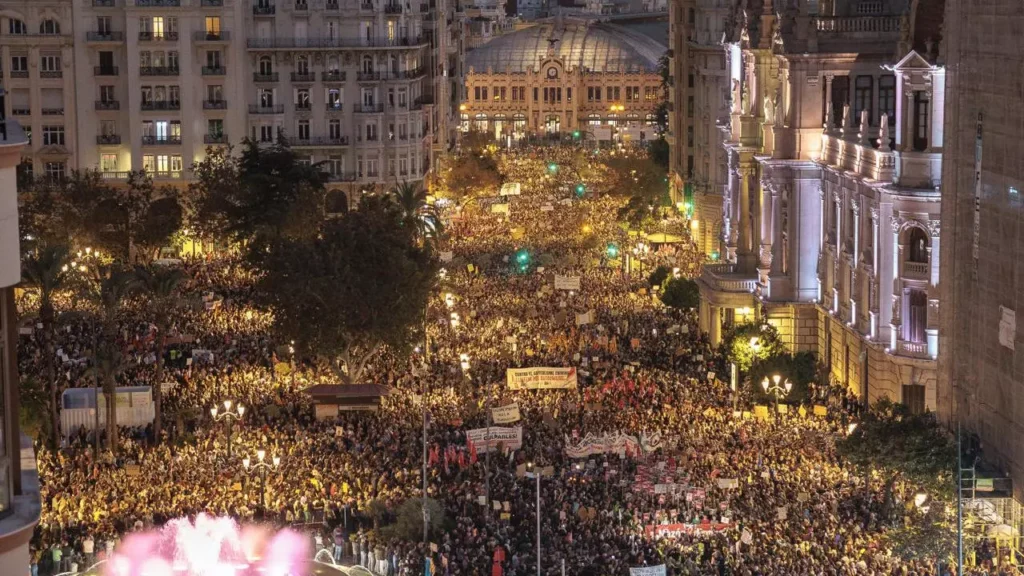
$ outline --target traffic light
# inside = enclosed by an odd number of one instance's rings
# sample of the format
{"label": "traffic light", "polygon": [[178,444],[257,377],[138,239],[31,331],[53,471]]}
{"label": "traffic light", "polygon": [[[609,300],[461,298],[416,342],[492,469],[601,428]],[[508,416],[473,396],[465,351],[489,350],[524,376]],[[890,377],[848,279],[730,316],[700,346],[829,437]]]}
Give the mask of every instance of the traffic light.
{"label": "traffic light", "polygon": [[552,162],[548,164],[548,171],[551,173],[556,173],[558,170],[558,164],[553,162]]}
{"label": "traffic light", "polygon": [[524,248],[518,251],[515,256],[516,263],[522,268],[528,265],[530,261],[530,255],[528,250]]}
{"label": "traffic light", "polygon": [[609,243],[606,249],[606,253],[609,258],[614,259],[618,258],[619,253],[619,249],[617,245],[613,243]]}
{"label": "traffic light", "polygon": [[575,190],[577,197],[582,198],[584,195],[586,191],[585,185],[583,183],[579,183],[578,185],[577,183]]}
{"label": "traffic light", "polygon": [[580,137],[580,132],[578,131],[574,131],[573,134],[573,138],[575,139],[579,139]]}

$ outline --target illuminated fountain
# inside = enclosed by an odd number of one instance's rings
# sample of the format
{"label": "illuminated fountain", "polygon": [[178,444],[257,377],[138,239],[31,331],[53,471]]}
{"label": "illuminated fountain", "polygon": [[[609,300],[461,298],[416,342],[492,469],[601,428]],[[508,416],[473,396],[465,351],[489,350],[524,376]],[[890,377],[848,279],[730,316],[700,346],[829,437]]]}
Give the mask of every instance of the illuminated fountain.
{"label": "illuminated fountain", "polygon": [[343,574],[346,570],[312,562],[309,538],[290,530],[275,532],[260,526],[240,527],[232,518],[214,518],[200,513],[193,522],[186,518],[176,519],[153,531],[128,535],[111,558],[95,569],[101,576],[301,576]]}

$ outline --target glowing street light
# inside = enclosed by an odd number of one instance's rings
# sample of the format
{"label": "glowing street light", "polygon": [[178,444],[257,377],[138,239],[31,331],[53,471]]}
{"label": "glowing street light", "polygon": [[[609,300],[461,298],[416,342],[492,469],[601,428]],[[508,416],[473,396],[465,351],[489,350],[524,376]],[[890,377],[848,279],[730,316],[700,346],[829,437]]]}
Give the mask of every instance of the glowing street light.
{"label": "glowing street light", "polygon": [[766,376],[761,383],[763,389],[766,394],[770,394],[774,396],[776,409],[777,410],[780,398],[787,396],[791,392],[793,385],[789,378],[785,379],[784,384],[779,385],[783,378],[777,374],[771,376],[771,380]]}
{"label": "glowing street light", "polygon": [[244,414],[245,408],[241,404],[237,404],[232,412],[232,400],[226,400],[223,402],[224,408],[224,412],[219,412],[218,408],[214,407],[210,409],[211,415],[215,422],[225,421],[227,426],[227,455],[230,460],[231,457],[231,451],[234,420],[240,420]]}
{"label": "glowing street light", "polygon": [[266,451],[260,448],[256,453],[258,462],[252,463],[249,457],[245,457],[242,461],[244,469],[248,472],[254,472],[258,474],[261,483],[260,504],[261,508],[265,515],[266,510],[265,501],[265,486],[266,476],[269,471],[279,468],[281,461],[279,456],[273,456],[270,463],[265,461]]}
{"label": "glowing street light", "polygon": [[619,247],[613,243],[609,243],[606,248],[606,253],[609,258],[613,259],[617,259],[619,255]]}

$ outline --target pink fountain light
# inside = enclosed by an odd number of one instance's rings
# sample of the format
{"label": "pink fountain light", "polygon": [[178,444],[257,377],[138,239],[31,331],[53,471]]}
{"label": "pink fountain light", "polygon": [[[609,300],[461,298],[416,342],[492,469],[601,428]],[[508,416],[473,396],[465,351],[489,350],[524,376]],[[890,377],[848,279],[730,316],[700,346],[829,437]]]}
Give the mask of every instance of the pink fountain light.
{"label": "pink fountain light", "polygon": [[283,530],[273,534],[267,529],[257,526],[248,526],[241,529],[233,519],[225,517],[217,518],[200,513],[193,524],[186,518],[175,519],[156,531],[129,535],[104,567],[103,576],[306,576],[309,572],[309,540],[293,531]]}

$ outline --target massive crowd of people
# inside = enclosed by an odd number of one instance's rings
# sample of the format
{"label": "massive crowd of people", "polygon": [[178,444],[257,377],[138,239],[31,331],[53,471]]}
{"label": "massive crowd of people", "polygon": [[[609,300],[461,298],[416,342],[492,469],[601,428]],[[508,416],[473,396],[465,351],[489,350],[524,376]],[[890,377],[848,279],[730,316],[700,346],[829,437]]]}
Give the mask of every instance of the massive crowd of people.
{"label": "massive crowd of people", "polygon": [[[542,574],[626,574],[629,567],[666,565],[668,575],[947,575],[946,558],[899,559],[886,547],[886,533],[923,520],[911,503],[914,488],[897,483],[893,496],[840,461],[834,450],[853,405],[844,391],[819,386],[812,402],[829,408],[825,417],[793,410],[764,419],[751,416],[751,400],[742,394],[736,412],[720,355],[697,329],[695,313],[662,306],[643,276],[608,254],[609,243],[628,249],[637,241],[615,219],[621,196],[577,194],[546,165],[571,162],[578,149],[552,147],[503,152],[499,164],[507,180],[522,183],[522,195],[450,208],[439,290],[429,305],[426,344],[408,359],[384,352],[374,359],[366,381],[390,387],[380,409],[317,421],[306,386],[332,382],[331,374],[298,358],[287,358],[270,335],[272,313],[253,307],[250,273],[230,253],[185,260],[187,305],[175,314],[167,374],[165,439],[157,443],[150,428],[125,429],[117,455],[93,455],[91,432],[72,432],[57,452],[38,447],[43,513],[32,544],[37,572],[47,575],[108,557],[125,534],[201,512],[303,527],[336,559],[365,566],[382,575],[422,573],[427,556],[438,573],[461,576],[536,573],[538,560],[535,523],[539,515]],[[130,361],[118,380],[125,385],[161,385],[155,381],[154,327],[141,306],[127,305],[119,334]],[[427,543],[392,529],[404,501],[421,496],[424,420],[427,424],[427,493],[444,511]],[[93,327],[71,320],[59,330],[62,386],[92,386],[87,368]],[[518,404],[522,434],[522,448],[498,447],[487,456],[467,439],[467,431],[488,427],[488,408]],[[579,384],[575,389],[509,390],[505,380],[508,367],[575,367]],[[696,274],[702,260],[689,245],[655,246],[643,257]],[[575,459],[566,452],[583,438],[621,433],[644,441]],[[228,449],[225,425],[211,420],[208,410],[228,398],[247,407]],[[261,448],[282,460],[267,476],[263,510],[260,483],[240,463]],[[38,334],[22,336],[21,373],[42,374]],[[579,290],[555,290],[553,275],[579,276]],[[204,307],[200,295],[214,293],[221,305]],[[211,352],[192,358],[193,348]]]}

